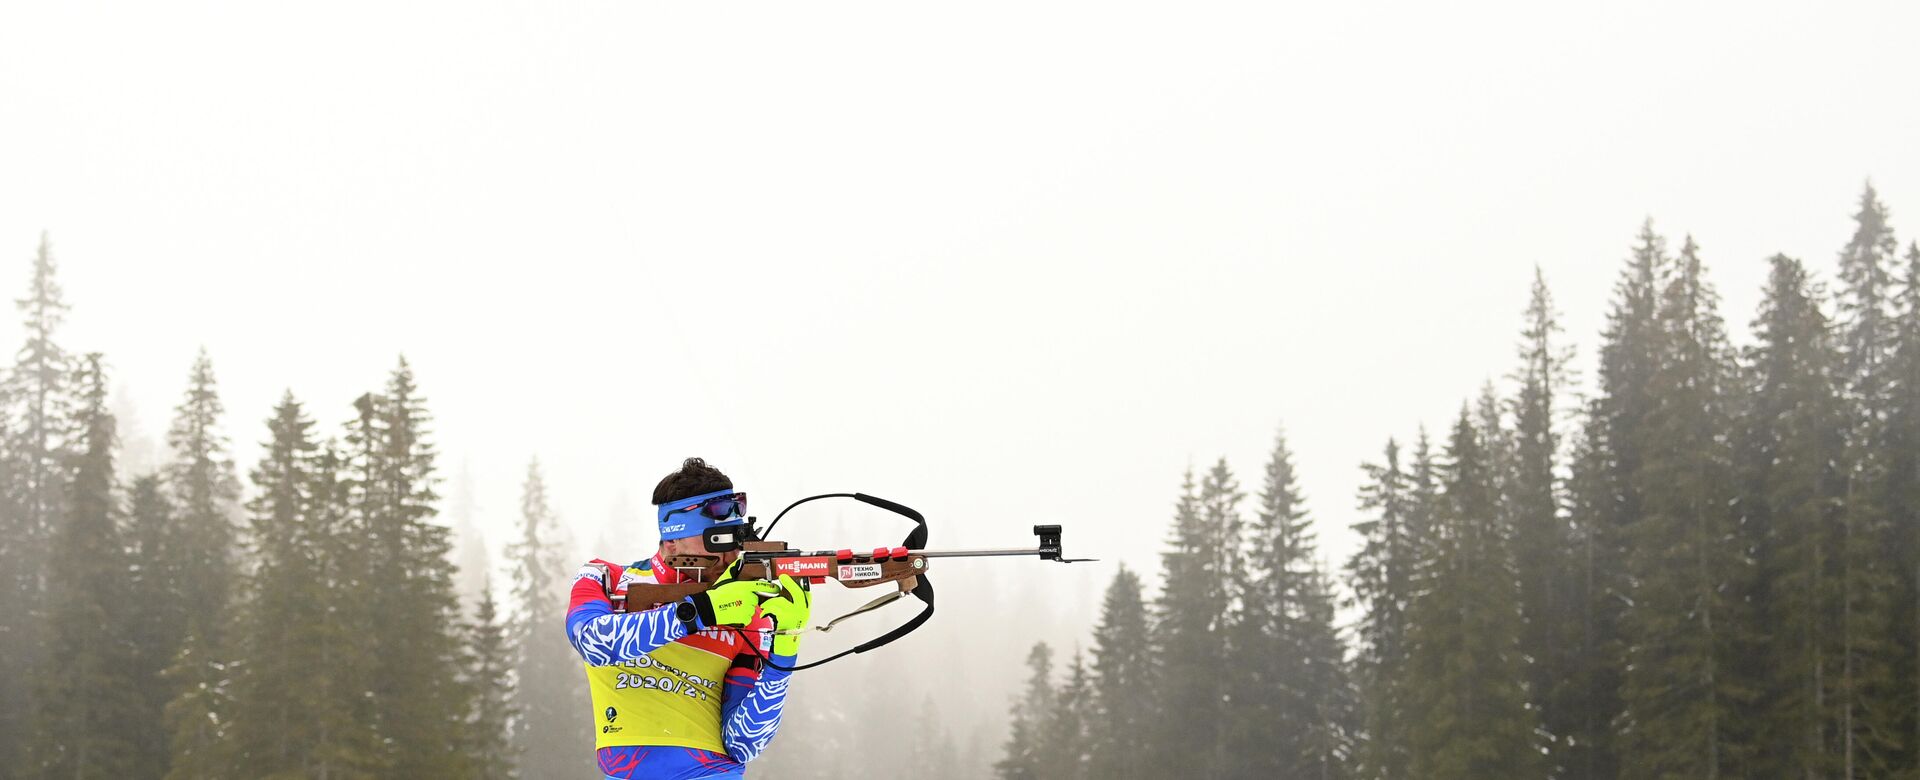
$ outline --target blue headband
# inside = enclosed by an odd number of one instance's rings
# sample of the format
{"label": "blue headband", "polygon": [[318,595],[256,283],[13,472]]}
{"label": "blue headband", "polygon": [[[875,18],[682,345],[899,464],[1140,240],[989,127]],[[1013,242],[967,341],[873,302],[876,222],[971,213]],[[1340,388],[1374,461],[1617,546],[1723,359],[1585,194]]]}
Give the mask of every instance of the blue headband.
{"label": "blue headband", "polygon": [[[674,512],[678,510],[696,506],[709,499],[726,496],[741,492],[737,489],[729,488],[656,506],[661,540],[663,541],[700,535],[710,528],[725,525],[737,525],[746,523],[745,517],[723,521],[713,520],[697,510]],[[670,513],[674,513],[670,524],[668,517]]]}

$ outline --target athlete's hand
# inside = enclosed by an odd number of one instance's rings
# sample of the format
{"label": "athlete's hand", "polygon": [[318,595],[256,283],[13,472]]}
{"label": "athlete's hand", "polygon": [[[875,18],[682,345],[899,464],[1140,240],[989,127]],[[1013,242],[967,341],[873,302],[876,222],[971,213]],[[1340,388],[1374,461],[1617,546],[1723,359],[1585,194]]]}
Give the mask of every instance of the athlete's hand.
{"label": "athlete's hand", "polygon": [[762,597],[780,592],[779,586],[763,580],[726,580],[706,591],[688,596],[687,600],[695,605],[702,628],[728,626],[743,627],[751,622]]}
{"label": "athlete's hand", "polygon": [[810,614],[811,593],[804,588],[790,575],[782,575],[778,589],[779,595],[760,604],[762,613],[774,618],[776,631],[773,643],[773,651],[776,655],[791,656],[797,655],[800,633],[807,627]]}

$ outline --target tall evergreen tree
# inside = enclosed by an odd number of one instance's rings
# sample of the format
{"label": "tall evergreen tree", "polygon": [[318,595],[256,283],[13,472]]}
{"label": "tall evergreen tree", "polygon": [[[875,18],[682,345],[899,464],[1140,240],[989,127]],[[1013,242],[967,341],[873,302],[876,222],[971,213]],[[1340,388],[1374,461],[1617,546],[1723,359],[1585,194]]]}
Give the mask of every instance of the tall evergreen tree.
{"label": "tall evergreen tree", "polygon": [[1411,721],[1408,735],[1412,777],[1425,778],[1538,777],[1544,772],[1536,740],[1537,720],[1526,699],[1523,662],[1519,648],[1521,625],[1518,589],[1506,530],[1500,521],[1488,454],[1467,410],[1464,406],[1449,440],[1439,521],[1428,537],[1428,559],[1410,609],[1409,659],[1403,679]]}
{"label": "tall evergreen tree", "polygon": [[353,428],[359,458],[354,505],[370,551],[366,582],[375,664],[370,671],[373,712],[393,774],[408,777],[466,776],[472,771],[467,759],[485,736],[467,733],[458,714],[469,712],[474,691],[461,674],[463,655],[450,565],[448,529],[433,522],[436,452],[429,439],[429,416],[409,365],[402,358],[381,396],[365,395],[356,403],[360,414]]}
{"label": "tall evergreen tree", "polygon": [[1744,672],[1763,679],[1766,707],[1763,713],[1758,770],[1769,777],[1832,777],[1840,768],[1838,700],[1843,604],[1842,584],[1844,475],[1836,468],[1842,461],[1846,427],[1837,387],[1837,360],[1815,290],[1800,262],[1776,254],[1755,330],[1760,343],[1748,350],[1750,401],[1745,405],[1740,448],[1742,526],[1760,567],[1754,600],[1764,627],[1772,632],[1765,657]]}
{"label": "tall evergreen tree", "polygon": [[1895,616],[1897,598],[1888,598],[1878,586],[1900,582],[1906,569],[1902,556],[1885,545],[1897,537],[1899,489],[1891,459],[1899,457],[1889,443],[1899,388],[1895,361],[1899,332],[1897,276],[1898,248],[1886,209],[1869,183],[1861,193],[1854,234],[1839,256],[1841,288],[1837,298],[1838,328],[1851,422],[1847,440],[1844,524],[1848,535],[1866,538],[1872,554],[1843,558],[1846,614],[1842,637],[1846,682],[1853,693],[1840,715],[1847,723],[1842,745],[1842,771],[1868,771],[1911,749],[1885,743],[1887,736],[1907,731],[1901,724],[1910,718],[1900,703],[1906,686],[1891,680],[1878,683],[1879,669],[1887,664],[1906,666],[1905,653],[1883,633],[1906,620]]}
{"label": "tall evergreen tree", "polygon": [[1579,759],[1572,755],[1575,749],[1580,714],[1574,691],[1567,686],[1576,656],[1570,639],[1577,625],[1570,579],[1577,570],[1561,492],[1559,402],[1570,383],[1571,350],[1561,344],[1559,317],[1542,272],[1536,267],[1520,345],[1519,393],[1509,404],[1514,422],[1506,514],[1511,521],[1516,569],[1519,577],[1524,628],[1521,642],[1522,654],[1530,659],[1528,685],[1549,739],[1549,760],[1555,776],[1564,776]]}
{"label": "tall evergreen tree", "polygon": [[40,687],[31,752],[33,772],[42,777],[115,779],[139,774],[137,711],[119,704],[132,686],[133,648],[124,631],[126,615],[122,594],[110,586],[129,568],[121,544],[114,484],[115,423],[107,407],[107,386],[99,353],[86,355],[76,378],[82,394],[71,428],[80,432],[80,453],[73,459],[66,519],[57,526],[47,574],[50,603],[59,606],[50,623],[51,652],[35,679]]}
{"label": "tall evergreen tree", "polygon": [[1644,223],[1616,284],[1599,353],[1598,393],[1587,405],[1581,439],[1573,457],[1569,494],[1569,528],[1576,546],[1573,606],[1578,629],[1570,648],[1569,670],[1557,694],[1567,702],[1563,760],[1569,780],[1611,780],[1621,775],[1619,736],[1615,729],[1626,707],[1622,695],[1627,646],[1622,627],[1626,605],[1633,601],[1627,562],[1631,530],[1644,514],[1644,498],[1637,480],[1645,458],[1642,445],[1653,403],[1649,388],[1661,355],[1660,282],[1674,262],[1650,220]]}
{"label": "tall evergreen tree", "polygon": [[511,723],[511,736],[524,766],[559,773],[564,766],[591,772],[592,734],[575,726],[582,713],[591,711],[591,704],[577,656],[556,626],[564,625],[565,591],[570,573],[561,544],[559,526],[550,507],[546,483],[537,459],[529,463],[522,491],[520,532],[516,541],[505,550],[512,569],[513,612],[506,629],[512,660],[513,675],[518,682],[515,698],[517,714]]}
{"label": "tall evergreen tree", "polygon": [[1227,639],[1232,655],[1226,669],[1235,686],[1225,736],[1226,773],[1234,775],[1317,778],[1344,777],[1349,757],[1354,704],[1344,664],[1344,650],[1333,623],[1332,595],[1315,557],[1316,547],[1285,434],[1277,432],[1266,470],[1243,564],[1232,572],[1241,607],[1232,617]]}
{"label": "tall evergreen tree", "polygon": [[1238,504],[1244,498],[1223,457],[1207,472],[1196,492],[1190,474],[1186,477],[1177,507],[1168,550],[1162,553],[1164,587],[1155,603],[1154,636],[1157,696],[1164,710],[1180,716],[1161,719],[1148,738],[1154,760],[1179,763],[1162,769],[1199,773],[1212,772],[1224,760],[1223,734],[1232,687],[1225,670],[1227,653],[1221,636],[1228,626],[1232,582],[1239,564],[1238,540],[1241,533]]}
{"label": "tall evergreen tree", "polygon": [[1377,780],[1404,780],[1409,777],[1409,757],[1407,751],[1408,713],[1399,683],[1407,658],[1407,616],[1419,555],[1425,544],[1423,530],[1413,525],[1417,511],[1409,474],[1401,468],[1399,444],[1390,438],[1385,446],[1383,463],[1362,465],[1369,482],[1360,490],[1360,507],[1372,517],[1353,526],[1364,542],[1346,566],[1354,598],[1363,611],[1357,627],[1358,651],[1354,671],[1362,705],[1362,735],[1355,756],[1355,776]]}
{"label": "tall evergreen tree", "polygon": [[250,502],[250,557],[255,564],[244,580],[231,645],[241,660],[234,671],[231,740],[235,774],[246,777],[312,777],[340,775],[333,736],[362,727],[353,722],[353,701],[339,689],[341,672],[327,652],[342,641],[337,615],[340,600],[353,598],[335,574],[338,541],[329,537],[339,530],[327,524],[326,465],[302,405],[288,391],[267,421],[270,435],[260,462],[250,473],[258,493]]}
{"label": "tall evergreen tree", "polygon": [[173,455],[165,480],[175,512],[170,553],[171,583],[179,589],[165,595],[183,605],[180,646],[163,678],[174,699],[168,706],[175,776],[204,777],[228,761],[226,738],[230,649],[225,643],[228,609],[229,579],[235,576],[233,548],[237,530],[232,519],[240,490],[224,435],[218,431],[222,409],[209,360],[203,349],[191,369],[186,394],[176,411],[167,439]]}
{"label": "tall evergreen tree", "polygon": [[1090,776],[1116,780],[1146,780],[1151,764],[1142,737],[1162,713],[1154,697],[1153,670],[1147,611],[1139,576],[1122,565],[1107,589],[1094,635],[1091,687],[1094,716],[1089,726],[1091,754]]}
{"label": "tall evergreen tree", "polygon": [[1045,741],[1046,730],[1055,707],[1056,692],[1051,682],[1051,649],[1043,642],[1035,645],[1030,652],[1027,661],[1029,673],[1027,684],[1022,695],[1013,705],[1008,738],[1003,749],[1003,756],[994,766],[995,776],[1003,780],[1041,780],[1048,776],[1044,773],[1049,747]]}
{"label": "tall evergreen tree", "polygon": [[1647,394],[1652,404],[1638,441],[1643,457],[1633,483],[1643,502],[1643,516],[1628,529],[1632,543],[1628,560],[1633,606],[1624,623],[1629,661],[1623,694],[1627,707],[1625,773],[1633,776],[1718,778],[1748,776],[1755,747],[1749,708],[1756,697],[1752,681],[1737,674],[1738,660],[1752,652],[1752,620],[1739,599],[1751,582],[1745,552],[1735,529],[1734,502],[1736,497],[1729,432],[1732,428],[1736,371],[1714,293],[1694,243],[1689,238],[1661,295],[1660,359]]}
{"label": "tall evergreen tree", "polygon": [[219,644],[233,569],[233,549],[237,531],[233,519],[240,488],[226,437],[218,430],[223,411],[208,355],[202,349],[191,368],[187,390],[166,437],[174,456],[166,474],[179,532],[174,558],[179,561],[180,580],[178,597],[188,606],[186,625],[215,645]]}
{"label": "tall evergreen tree", "polygon": [[[47,235],[43,233],[34,259],[27,295],[16,300],[27,338],[0,388],[0,397],[7,402],[11,428],[5,453],[11,485],[5,485],[9,512],[0,519],[0,657],[0,701],[27,702],[33,692],[28,682],[46,657],[46,614],[51,540],[66,511],[71,457],[76,453],[73,440],[86,434],[72,429],[74,415],[73,360],[54,338],[68,309],[56,277],[57,267]],[[27,745],[24,739],[31,731],[25,718],[32,706],[0,707],[0,778],[9,776]]]}

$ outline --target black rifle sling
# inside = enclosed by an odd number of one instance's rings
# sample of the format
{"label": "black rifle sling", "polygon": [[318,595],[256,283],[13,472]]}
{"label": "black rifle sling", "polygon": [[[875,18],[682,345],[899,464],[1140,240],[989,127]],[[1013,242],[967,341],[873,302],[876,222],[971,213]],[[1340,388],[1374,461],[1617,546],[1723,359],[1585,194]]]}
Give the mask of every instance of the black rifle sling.
{"label": "black rifle sling", "polygon": [[[923,573],[916,575],[917,585],[909,592],[924,603],[923,609],[913,618],[879,637],[821,660],[792,667],[780,667],[763,655],[761,660],[773,669],[792,672],[816,667],[848,655],[862,653],[884,646],[914,631],[930,619],[935,610],[934,591],[927,576]],[[916,527],[908,535],[903,545],[910,549],[924,549],[928,535],[928,527],[923,515],[910,507],[877,497],[861,493],[838,493],[817,495],[799,500],[782,510],[768,527],[768,533],[794,507],[817,499],[850,497],[862,502],[899,514],[913,521]],[[888,602],[879,600],[832,622],[882,606]]]}

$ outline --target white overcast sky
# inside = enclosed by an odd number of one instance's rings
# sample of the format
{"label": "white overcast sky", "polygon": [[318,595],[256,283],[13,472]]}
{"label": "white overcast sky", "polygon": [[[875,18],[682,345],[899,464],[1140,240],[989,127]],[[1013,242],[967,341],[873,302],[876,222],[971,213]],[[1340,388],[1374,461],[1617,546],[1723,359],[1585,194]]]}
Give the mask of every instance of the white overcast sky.
{"label": "white overcast sky", "polygon": [[[1920,16],[1915,3],[1479,4],[1217,3],[120,3],[7,3],[0,26],[0,291],[19,296],[40,231],[50,231],[73,312],[63,340],[75,351],[104,351],[147,437],[161,432],[200,346],[214,358],[242,468],[254,461],[271,405],[290,387],[330,432],[405,353],[429,398],[449,473],[467,463],[494,546],[508,533],[526,460],[544,459],[559,513],[589,542],[624,499],[644,510],[652,484],[682,457],[701,454],[731,472],[762,508],[813,492],[862,489],[925,509],[937,544],[1023,544],[1034,521],[1065,522],[1070,550],[1153,571],[1182,470],[1226,456],[1251,492],[1277,425],[1286,424],[1330,559],[1347,556],[1359,463],[1424,423],[1440,433],[1463,398],[1509,372],[1532,268],[1545,269],[1588,374],[1610,284],[1643,217],[1701,242],[1738,334],[1746,330],[1769,254],[1786,251],[1829,274],[1863,181],[1874,180],[1905,243],[1920,233]],[[1079,604],[1112,575],[1111,563],[1077,576]],[[631,532],[651,541],[651,512]],[[19,344],[11,315],[0,339]]]}

